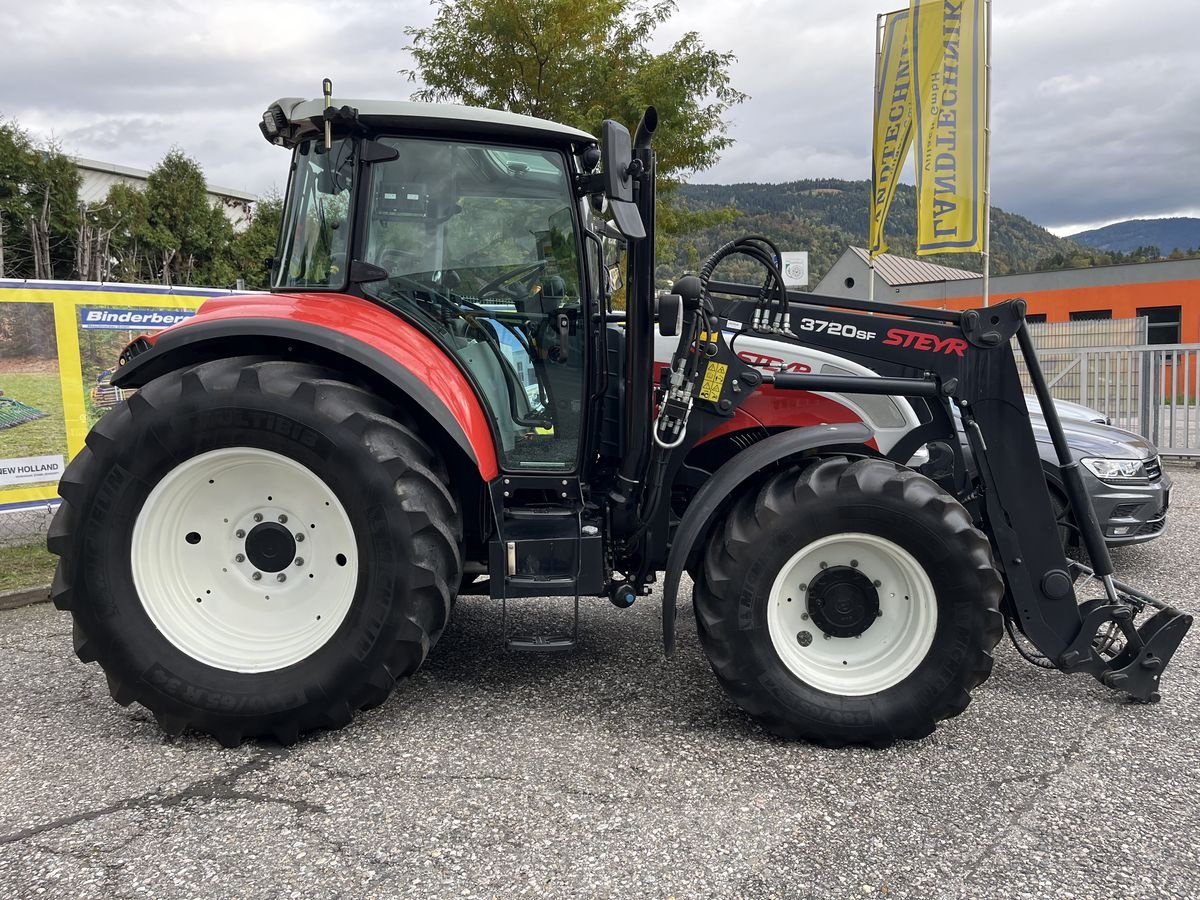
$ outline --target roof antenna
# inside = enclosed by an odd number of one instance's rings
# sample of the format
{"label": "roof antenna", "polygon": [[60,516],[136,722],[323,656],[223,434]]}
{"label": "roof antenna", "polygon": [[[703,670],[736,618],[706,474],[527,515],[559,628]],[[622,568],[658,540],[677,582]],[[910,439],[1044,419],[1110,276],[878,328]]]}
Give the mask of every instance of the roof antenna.
{"label": "roof antenna", "polygon": [[[329,110],[332,104],[332,81],[328,78],[324,78],[322,84],[325,111]],[[326,113],[325,118],[325,133],[324,138],[326,152],[330,151],[332,144],[332,125],[330,117]]]}

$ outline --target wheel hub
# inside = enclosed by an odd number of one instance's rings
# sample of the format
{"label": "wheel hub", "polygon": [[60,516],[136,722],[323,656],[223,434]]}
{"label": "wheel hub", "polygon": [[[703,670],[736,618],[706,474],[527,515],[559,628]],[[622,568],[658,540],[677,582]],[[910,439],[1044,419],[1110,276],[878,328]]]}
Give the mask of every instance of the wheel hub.
{"label": "wheel hub", "polygon": [[296,556],[297,542],[290,529],[278,522],[262,522],[254,527],[245,538],[245,555],[256,570],[272,573],[280,572],[291,566]]}
{"label": "wheel hub", "polygon": [[809,585],[808,598],[808,610],[814,624],[825,634],[839,638],[852,638],[862,634],[873,624],[881,611],[878,592],[870,579],[857,569],[845,566],[834,566],[822,570]]}
{"label": "wheel hub", "polygon": [[[305,524],[306,515],[301,511],[277,505],[279,497],[271,496],[272,503],[255,507],[230,523],[231,570],[237,572],[257,590],[264,578],[270,577],[277,593],[285,583],[289,588],[301,574],[321,571],[320,560],[313,560],[320,548],[313,545],[317,535],[310,528],[318,523]],[[310,512],[308,518],[315,518]]]}

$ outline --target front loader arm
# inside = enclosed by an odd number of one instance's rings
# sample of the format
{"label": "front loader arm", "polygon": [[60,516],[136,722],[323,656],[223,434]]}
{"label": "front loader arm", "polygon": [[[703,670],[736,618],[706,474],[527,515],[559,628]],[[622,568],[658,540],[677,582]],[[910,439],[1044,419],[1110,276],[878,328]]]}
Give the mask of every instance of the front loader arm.
{"label": "front loader arm", "polygon": [[[975,476],[957,490],[960,501],[974,510],[1006,579],[1006,613],[1048,663],[1066,672],[1089,672],[1106,685],[1144,701],[1157,700],[1160,676],[1192,622],[1191,617],[1114,579],[1112,564],[1092,506],[1080,479],[1026,330],[1024,300],[1015,300],[961,313],[788,292],[790,322],[771,339],[820,347],[861,361],[884,377],[766,374],[767,389],[886,393],[924,403],[960,460],[957,436],[941,410],[956,404],[975,460]],[[1012,343],[1015,336],[1058,453],[1068,501],[1094,569],[1066,560],[1021,386]],[[750,321],[749,308],[757,290],[749,286],[711,283],[709,290],[733,298],[719,305],[727,334]],[[1079,602],[1074,588],[1078,575],[1095,576],[1103,586],[1103,598]],[[1137,614],[1149,608],[1155,612],[1139,629],[1133,625]]]}

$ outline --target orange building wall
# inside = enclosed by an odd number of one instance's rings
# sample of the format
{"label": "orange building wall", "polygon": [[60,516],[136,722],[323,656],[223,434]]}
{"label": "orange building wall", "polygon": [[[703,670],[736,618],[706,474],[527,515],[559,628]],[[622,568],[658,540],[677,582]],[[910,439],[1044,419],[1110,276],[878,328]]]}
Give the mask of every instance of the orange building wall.
{"label": "orange building wall", "polygon": [[[1136,317],[1138,308],[1179,306],[1181,310],[1181,343],[1200,342],[1200,280],[1190,280],[1076,288],[1072,289],[1032,291],[1022,294],[993,294],[992,303],[1024,296],[1030,314],[1045,314],[1047,322],[1069,322],[1071,312],[1110,309],[1114,319]],[[977,293],[969,296],[927,301],[913,301],[913,305],[956,310],[979,307],[982,300]]]}

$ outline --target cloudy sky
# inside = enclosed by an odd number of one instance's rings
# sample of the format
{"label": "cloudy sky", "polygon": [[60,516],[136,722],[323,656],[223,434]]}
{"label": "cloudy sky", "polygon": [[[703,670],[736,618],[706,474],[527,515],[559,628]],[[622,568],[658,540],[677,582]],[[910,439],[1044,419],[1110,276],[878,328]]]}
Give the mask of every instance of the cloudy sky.
{"label": "cloudy sky", "polygon": [[[283,185],[285,153],[261,140],[256,124],[267,104],[279,96],[318,95],[321,77],[330,76],[339,96],[406,98],[414,87],[398,73],[410,65],[403,28],[432,21],[433,9],[421,0],[43,0],[0,0],[8,40],[0,60],[0,117],[15,119],[39,137],[53,136],[72,154],[147,169],[175,144],[201,162],[210,183],[257,192]],[[1078,226],[1143,216],[1200,213],[1200,3],[1190,0],[994,0],[993,202],[1064,234]],[[809,177],[868,178],[875,13],[903,4],[857,0],[680,0],[680,10],[658,37],[663,48],[685,30],[696,30],[709,46],[737,54],[732,81],[751,98],[730,115],[735,145],[717,166],[693,179],[706,182],[781,181]]]}

